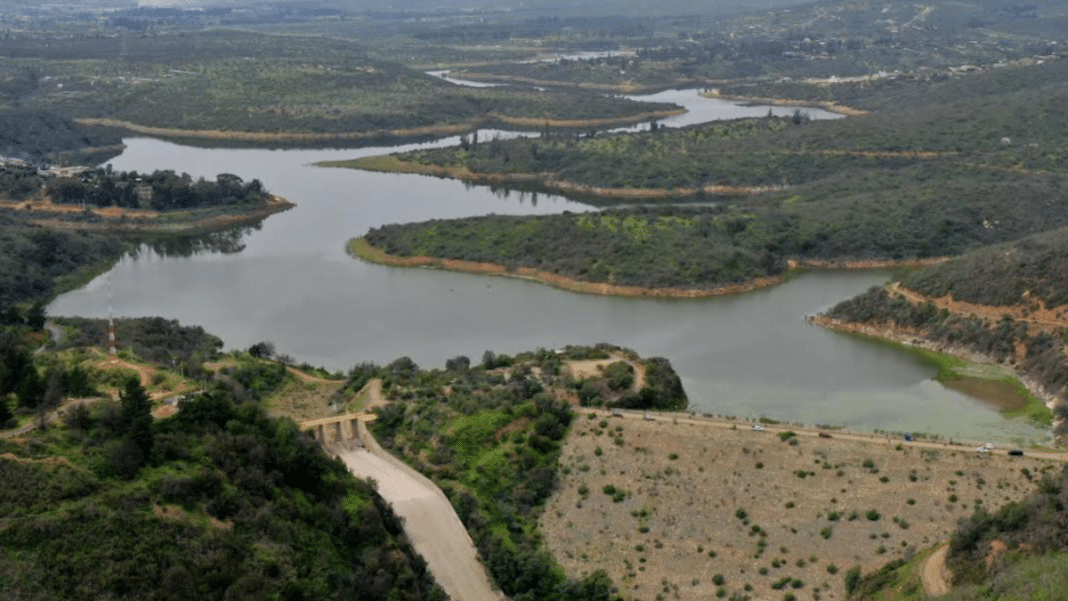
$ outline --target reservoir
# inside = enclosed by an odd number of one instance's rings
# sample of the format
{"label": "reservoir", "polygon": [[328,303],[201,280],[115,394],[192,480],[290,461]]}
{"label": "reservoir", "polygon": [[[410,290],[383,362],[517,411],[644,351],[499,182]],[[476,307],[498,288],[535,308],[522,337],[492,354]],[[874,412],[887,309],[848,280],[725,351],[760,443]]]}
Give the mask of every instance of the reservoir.
{"label": "reservoir", "polygon": [[701,299],[635,299],[580,295],[523,280],[421,269],[404,269],[368,264],[345,255],[345,241],[381,224],[488,214],[532,214],[596,210],[556,195],[510,192],[430,177],[318,168],[313,163],[458,142],[457,138],[388,148],[328,150],[204,149],[147,138],[128,138],[125,152],[110,162],[117,171],[168,169],[211,178],[222,172],[261,180],[267,189],[294,202],[297,207],[266,219],[260,226],[231,232],[220,249],[205,243],[145,246],[81,289],[62,295],[47,309],[51,315],[108,316],[108,277],[116,316],[158,315],[198,325],[223,338],[228,349],[240,349],[266,340],[296,360],[344,371],[361,362],[385,363],[406,355],[423,367],[442,367],[448,358],[464,354],[477,363],[485,350],[503,353],[603,342],[629,347],[646,356],[667,356],[681,375],[694,411],[868,429],[938,433],[945,437],[1008,442],[1049,439],[1046,431],[1002,418],[994,409],[932,380],[935,369],[908,352],[812,326],[804,318],[890,278],[889,272],[807,272],[777,287],[736,296]]}

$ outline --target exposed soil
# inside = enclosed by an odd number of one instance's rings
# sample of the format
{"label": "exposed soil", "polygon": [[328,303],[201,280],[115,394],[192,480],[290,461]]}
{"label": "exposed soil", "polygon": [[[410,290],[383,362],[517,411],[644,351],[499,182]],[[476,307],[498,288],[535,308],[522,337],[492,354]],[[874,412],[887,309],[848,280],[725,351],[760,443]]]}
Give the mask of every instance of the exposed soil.
{"label": "exposed soil", "polygon": [[[977,454],[973,448],[930,441],[904,442],[873,434],[830,431],[831,438],[819,438],[815,429],[794,427],[796,447],[776,436],[785,427],[769,425],[764,432],[751,431],[748,423],[659,413],[649,422],[638,412],[625,412],[625,418],[581,410],[563,448],[561,486],[548,502],[540,524],[548,547],[570,575],[577,576],[604,568],[623,591],[638,599],[711,599],[719,588],[712,576],[722,574],[727,595],[737,592],[759,599],[779,599],[788,591],[807,599],[818,589],[823,599],[844,599],[843,573],[856,564],[866,571],[947,538],[959,518],[970,514],[978,502],[991,511],[1011,500],[1019,500],[1034,488],[1019,469],[1038,473],[1066,455],[1052,453],[1011,458],[1001,450],[991,454]],[[625,492],[619,503],[603,490],[607,484]],[[771,585],[787,576],[799,581],[777,591]],[[841,572],[828,573],[832,564]],[[767,541],[762,553],[757,543]]]}
{"label": "exposed soil", "polygon": [[944,544],[925,559],[920,570],[922,582],[925,594],[932,597],[946,594],[949,590],[948,575],[948,570],[946,566],[946,560],[949,549],[949,544]]}
{"label": "exposed soil", "polygon": [[974,316],[985,319],[989,319],[996,322],[1006,315],[1017,321],[1021,321],[1042,327],[1047,330],[1057,329],[1068,327],[1068,320],[1063,317],[1063,307],[1056,310],[1047,309],[1042,301],[1035,301],[1037,308],[1029,308],[1022,305],[1004,306],[995,306],[975,304],[956,300],[950,295],[937,298],[929,297],[903,287],[899,282],[894,282],[888,286],[888,291],[893,295],[899,295],[916,304],[930,302],[940,309],[946,309],[953,313]]}
{"label": "exposed soil", "polygon": [[[83,210],[79,205],[57,204],[46,198],[19,202],[0,200],[0,206],[25,211],[32,216],[29,221],[34,224],[55,229],[136,233],[164,233],[168,234],[219,229],[263,219],[270,215],[289,209],[295,205],[283,198],[271,195],[265,206],[242,212],[219,214],[213,209],[206,209],[161,213],[157,211],[116,207],[87,207]],[[85,221],[73,218],[86,212],[92,214],[99,221]],[[162,216],[182,218],[175,221],[161,221]]]}
{"label": "exposed soil", "polygon": [[264,401],[269,413],[274,416],[282,416],[289,417],[299,422],[332,416],[334,412],[332,408],[332,403],[338,390],[343,386],[344,382],[321,380],[304,374],[309,380],[301,378],[297,381],[288,383],[280,390]]}
{"label": "exposed soil", "polygon": [[634,382],[631,388],[632,392],[639,392],[645,385],[645,366],[639,362],[615,353],[610,353],[610,357],[606,359],[588,360],[573,360],[567,362],[566,369],[574,378],[597,378],[601,377],[603,369],[614,362],[623,361],[631,365],[634,370]]}

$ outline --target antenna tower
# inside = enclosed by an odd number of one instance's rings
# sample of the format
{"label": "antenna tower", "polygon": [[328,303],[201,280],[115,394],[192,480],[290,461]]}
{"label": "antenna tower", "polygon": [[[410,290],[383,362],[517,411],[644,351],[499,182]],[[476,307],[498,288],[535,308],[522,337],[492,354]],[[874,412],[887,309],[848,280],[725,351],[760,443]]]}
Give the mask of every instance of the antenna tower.
{"label": "antenna tower", "polygon": [[115,328],[113,316],[112,289],[111,285],[110,274],[106,275],[108,298],[108,338],[109,354],[113,357],[117,357],[117,351],[115,333]]}

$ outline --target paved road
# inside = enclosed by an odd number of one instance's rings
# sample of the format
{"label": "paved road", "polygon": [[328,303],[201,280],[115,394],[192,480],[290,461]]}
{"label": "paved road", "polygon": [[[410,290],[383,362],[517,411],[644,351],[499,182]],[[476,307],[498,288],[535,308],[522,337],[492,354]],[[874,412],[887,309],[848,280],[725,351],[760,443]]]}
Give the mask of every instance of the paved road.
{"label": "paved road", "polygon": [[361,421],[358,425],[360,439],[368,448],[351,450],[335,447],[330,448],[346,465],[351,473],[361,478],[371,477],[376,481],[379,494],[391,504],[396,514],[403,519],[404,529],[415,550],[425,559],[432,574],[453,601],[508,601],[500,591],[494,590],[484,568],[478,559],[476,548],[458,516],[442,491],[428,479],[380,448]]}

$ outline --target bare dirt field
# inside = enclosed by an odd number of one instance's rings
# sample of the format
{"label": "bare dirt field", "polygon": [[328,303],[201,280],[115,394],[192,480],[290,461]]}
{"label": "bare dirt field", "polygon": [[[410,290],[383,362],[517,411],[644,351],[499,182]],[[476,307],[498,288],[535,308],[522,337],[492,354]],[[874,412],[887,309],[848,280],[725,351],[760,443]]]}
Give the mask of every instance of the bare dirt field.
{"label": "bare dirt field", "polygon": [[560,488],[548,502],[540,524],[549,549],[570,575],[578,576],[604,568],[622,591],[639,600],[741,598],[782,600],[788,592],[800,599],[844,599],[844,571],[859,564],[865,572],[948,538],[958,519],[970,514],[978,504],[992,510],[1029,493],[1042,470],[1060,469],[1059,455],[1012,457],[999,453],[976,453],[975,448],[903,441],[838,432],[820,439],[815,431],[799,431],[793,443],[780,439],[781,426],[760,433],[741,421],[733,431],[729,423],[660,414],[650,422],[634,414],[613,418],[602,411],[593,418],[580,413],[566,442],[561,459],[563,470]]}

